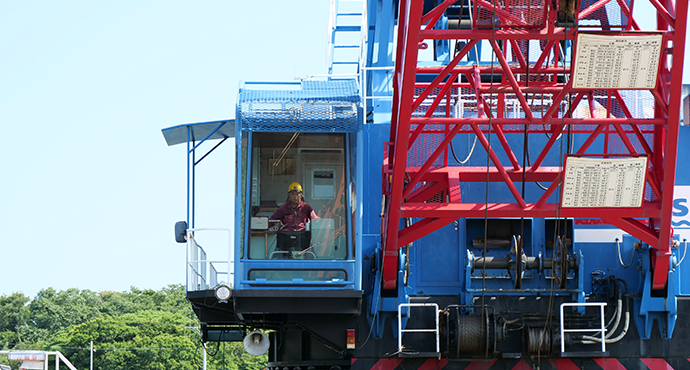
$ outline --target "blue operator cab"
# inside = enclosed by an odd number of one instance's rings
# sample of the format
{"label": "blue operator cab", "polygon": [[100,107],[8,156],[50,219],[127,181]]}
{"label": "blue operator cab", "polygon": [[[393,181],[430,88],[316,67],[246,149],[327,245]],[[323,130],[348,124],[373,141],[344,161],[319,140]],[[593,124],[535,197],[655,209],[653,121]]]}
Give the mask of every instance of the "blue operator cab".
{"label": "blue operator cab", "polygon": [[[187,143],[188,203],[187,220],[176,224],[176,241],[187,244],[187,296],[204,325],[205,340],[236,340],[228,328],[240,331],[253,327],[252,315],[260,312],[268,321],[273,314],[282,321],[290,314],[359,314],[362,296],[361,248],[356,248],[357,223],[357,143],[361,135],[363,118],[358,86],[354,80],[306,81],[287,83],[242,83],[239,90],[235,119],[180,125],[164,129],[163,133],[168,145]],[[196,194],[196,166],[228,139],[235,139],[236,161],[214,171],[234,169],[235,193],[234,224],[221,228],[208,228],[215,225],[195,225],[195,200],[203,194]],[[302,192],[302,202],[312,208],[315,216],[292,224],[275,216],[281,206],[290,205],[288,187],[297,182]],[[205,236],[213,233],[222,234],[227,239]],[[285,212],[299,212],[291,207]]]}

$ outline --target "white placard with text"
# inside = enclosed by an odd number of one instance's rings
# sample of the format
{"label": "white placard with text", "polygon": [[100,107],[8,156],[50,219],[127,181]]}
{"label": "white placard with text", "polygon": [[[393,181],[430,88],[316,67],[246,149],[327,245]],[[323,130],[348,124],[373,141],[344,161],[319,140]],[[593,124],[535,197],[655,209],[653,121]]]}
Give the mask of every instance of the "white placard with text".
{"label": "white placard with text", "polygon": [[563,188],[562,207],[640,207],[643,201],[647,161],[647,157],[627,158],[589,158],[567,157]]}
{"label": "white placard with text", "polygon": [[662,42],[662,35],[597,35],[580,33],[577,40],[577,52],[575,56],[575,64],[572,75],[574,89],[655,89]]}

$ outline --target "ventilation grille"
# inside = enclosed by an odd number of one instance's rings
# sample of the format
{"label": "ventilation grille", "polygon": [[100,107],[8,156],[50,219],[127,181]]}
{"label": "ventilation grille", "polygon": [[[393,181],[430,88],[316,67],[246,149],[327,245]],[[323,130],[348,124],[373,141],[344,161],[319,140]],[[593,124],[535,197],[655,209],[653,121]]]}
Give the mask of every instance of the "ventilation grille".
{"label": "ventilation grille", "polygon": [[357,85],[354,80],[340,80],[336,81],[302,81],[299,90],[265,90],[241,89],[238,99],[238,111],[237,115],[242,130],[247,131],[280,132],[355,132],[360,130],[362,124],[361,115],[362,109]]}

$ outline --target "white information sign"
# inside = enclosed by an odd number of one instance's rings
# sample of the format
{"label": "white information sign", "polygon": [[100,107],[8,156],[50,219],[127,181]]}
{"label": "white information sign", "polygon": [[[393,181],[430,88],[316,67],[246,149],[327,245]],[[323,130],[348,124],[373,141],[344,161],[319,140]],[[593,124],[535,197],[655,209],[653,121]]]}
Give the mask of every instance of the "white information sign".
{"label": "white information sign", "polygon": [[662,43],[662,35],[612,35],[582,34],[578,35],[574,69],[572,75],[574,89],[654,89],[656,85],[658,68]]}
{"label": "white information sign", "polygon": [[567,157],[563,189],[562,207],[640,207],[643,201],[647,161],[647,157],[627,158],[589,158]]}
{"label": "white information sign", "polygon": [[39,351],[11,351],[8,355],[8,360],[19,361],[41,361],[45,360],[45,352]]}

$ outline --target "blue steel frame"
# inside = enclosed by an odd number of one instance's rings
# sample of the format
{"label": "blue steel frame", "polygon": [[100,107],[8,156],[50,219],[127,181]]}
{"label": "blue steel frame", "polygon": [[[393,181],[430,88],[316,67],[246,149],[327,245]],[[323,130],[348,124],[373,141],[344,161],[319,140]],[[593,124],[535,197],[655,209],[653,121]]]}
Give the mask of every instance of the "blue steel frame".
{"label": "blue steel frame", "polygon": [[[222,120],[220,121],[215,121],[184,124],[163,129],[163,133],[168,145],[175,145],[186,141],[187,147],[187,210],[186,221],[190,228],[195,228],[195,167],[204,159],[222,144],[229,138],[234,136],[234,127],[228,130],[228,126],[234,126],[234,120]],[[216,140],[221,140],[204,154],[196,161],[196,150],[208,140]],[[197,142],[196,136],[203,136],[203,138]]]}
{"label": "blue steel frame", "polygon": [[187,126],[187,167],[188,171],[187,182],[187,222],[190,228],[195,228],[195,169],[197,164],[198,164],[212,152],[228,139],[225,137],[207,152],[197,161],[196,158],[196,149],[210,138],[227,123],[225,121],[221,121],[217,127],[197,144],[194,146],[194,140],[192,137],[192,126]]}

